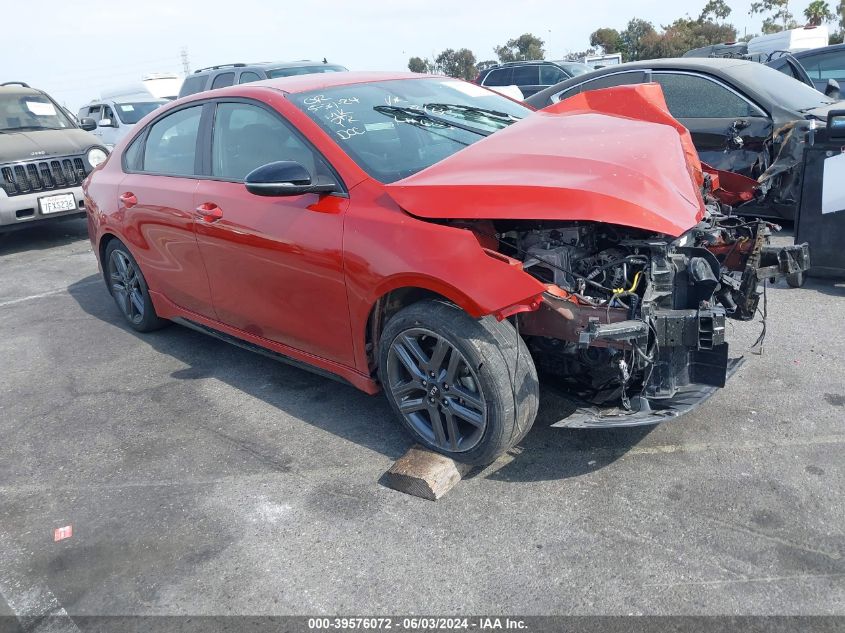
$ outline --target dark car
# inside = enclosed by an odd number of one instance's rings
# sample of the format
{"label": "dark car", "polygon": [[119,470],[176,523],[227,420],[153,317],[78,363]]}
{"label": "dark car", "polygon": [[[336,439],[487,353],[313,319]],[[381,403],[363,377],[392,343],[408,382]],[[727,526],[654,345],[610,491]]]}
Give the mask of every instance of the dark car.
{"label": "dark car", "polygon": [[98,138],[88,132],[97,127],[92,118],[82,118],[79,123],[47,94],[22,82],[8,82],[0,85],[0,233],[43,222],[83,215],[84,209],[81,182],[96,166],[107,159],[107,151]]}
{"label": "dark car", "polygon": [[[633,62],[603,69],[565,81],[540,92],[526,100],[533,107],[542,108],[584,91],[621,85],[656,82],[662,87],[668,108],[674,117],[690,130],[701,160],[718,169],[757,179],[769,169],[778,157],[789,135],[776,132],[798,121],[817,120],[826,122],[827,114],[838,103],[818,91],[774,69],[753,61],[725,58],[678,58]],[[791,192],[744,208],[745,212],[787,219],[795,218],[797,197]]]}
{"label": "dark car", "polygon": [[197,70],[185,79],[179,92],[179,98],[204,91],[263,80],[306,74],[348,71],[344,66],[329,63],[325,59],[321,61],[302,60],[293,62],[265,62],[248,64],[244,63],[223,64]]}
{"label": "dark car", "polygon": [[548,87],[570,78],[588,73],[592,68],[583,63],[564,61],[529,61],[509,62],[493,66],[482,70],[476,78],[475,83],[488,87],[498,87],[516,85],[521,91],[524,97],[530,96]]}
{"label": "dark car", "polygon": [[[800,63],[814,85],[818,90],[825,92],[830,84],[831,80],[835,81],[840,85],[845,84],[845,43],[830,46],[792,53],[793,57]],[[783,72],[788,72],[786,62],[777,59],[767,64]]]}
{"label": "dark car", "polygon": [[[724,57],[749,60],[762,63],[805,84],[818,90],[831,98],[839,99],[841,90],[839,81],[837,77],[827,76],[836,73],[820,72],[818,68],[814,68],[815,79],[811,78],[798,56],[803,54],[786,51],[775,51],[769,54],[749,53],[747,43],[727,43],[710,45],[688,51],[682,57],[713,58]],[[841,71],[841,76],[845,79],[845,47],[843,47],[839,60]],[[817,49],[805,52],[811,55],[815,53]]]}

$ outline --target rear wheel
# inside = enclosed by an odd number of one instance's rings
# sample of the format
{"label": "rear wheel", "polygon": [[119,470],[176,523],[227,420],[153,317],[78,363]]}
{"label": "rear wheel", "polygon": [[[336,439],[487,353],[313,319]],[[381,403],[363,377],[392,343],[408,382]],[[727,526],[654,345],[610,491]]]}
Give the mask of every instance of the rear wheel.
{"label": "rear wheel", "polygon": [[156,313],[149,294],[148,287],[139,266],[124,244],[115,239],[108,244],[105,252],[104,263],[108,288],[117,306],[130,327],[140,332],[147,332],[155,330],[167,325],[168,321],[158,317]]}
{"label": "rear wheel", "polygon": [[436,301],[422,301],[401,310],[387,324],[381,338],[379,358],[380,378],[390,404],[415,439],[429,448],[463,462],[478,464],[488,463],[513,446],[528,432],[536,416],[538,404],[538,384],[536,370],[527,348],[510,323],[489,317],[475,320],[452,304]]}

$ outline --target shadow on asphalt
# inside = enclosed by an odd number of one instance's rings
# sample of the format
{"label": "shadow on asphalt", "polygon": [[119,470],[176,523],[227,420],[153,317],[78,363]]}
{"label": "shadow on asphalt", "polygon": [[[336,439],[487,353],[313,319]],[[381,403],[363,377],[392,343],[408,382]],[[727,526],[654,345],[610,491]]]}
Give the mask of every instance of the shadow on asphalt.
{"label": "shadow on asphalt", "polygon": [[[184,327],[174,325],[152,333],[140,334],[126,326],[104,285],[97,282],[99,275],[90,275],[68,287],[68,292],[86,313],[135,336],[155,349],[184,363],[186,367],[172,373],[171,377],[180,380],[215,378],[296,418],[349,441],[397,460],[414,443],[400,425],[383,397],[366,395],[353,387],[262,356]],[[544,390],[538,417],[531,431],[521,443],[518,457],[488,476],[493,479],[518,482],[576,477],[596,470],[616,460],[649,433],[652,427],[609,430],[574,430],[553,428],[549,426],[572,411],[572,405],[551,390]],[[275,452],[260,441],[242,437],[246,426],[221,430],[215,424],[207,429],[243,446],[272,467]]]}
{"label": "shadow on asphalt", "polygon": [[845,297],[845,279],[818,278],[813,277],[806,279],[803,289],[813,290],[820,293],[836,297]]}
{"label": "shadow on asphalt", "polygon": [[87,239],[87,221],[83,219],[72,219],[44,224],[35,223],[29,227],[5,233],[0,233],[0,256],[35,250],[44,250],[77,242],[81,239]]}

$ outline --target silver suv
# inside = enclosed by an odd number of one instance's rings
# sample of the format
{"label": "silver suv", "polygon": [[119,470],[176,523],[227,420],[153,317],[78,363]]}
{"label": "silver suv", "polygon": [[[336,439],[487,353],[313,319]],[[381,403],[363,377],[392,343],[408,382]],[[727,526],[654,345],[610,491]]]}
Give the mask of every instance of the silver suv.
{"label": "silver suv", "polygon": [[321,61],[302,60],[293,62],[265,62],[250,64],[240,63],[224,64],[198,70],[185,78],[179,93],[179,98],[204,91],[257,81],[297,75],[319,73],[348,71],[344,66],[329,63],[325,58]]}
{"label": "silver suv", "polygon": [[8,82],[0,85],[0,232],[12,230],[36,222],[84,215],[83,197],[80,185],[83,179],[98,165],[107,159],[107,149],[89,131],[96,128],[96,123],[89,118],[83,118],[78,125],[67,112],[42,91],[31,88],[23,82]]}
{"label": "silver suv", "polygon": [[126,135],[139,120],[165,103],[169,103],[168,99],[157,99],[151,96],[135,95],[129,95],[114,98],[95,100],[80,109],[78,115],[79,119],[90,118],[97,122],[97,127],[91,133],[99,138],[102,144],[110,150]]}

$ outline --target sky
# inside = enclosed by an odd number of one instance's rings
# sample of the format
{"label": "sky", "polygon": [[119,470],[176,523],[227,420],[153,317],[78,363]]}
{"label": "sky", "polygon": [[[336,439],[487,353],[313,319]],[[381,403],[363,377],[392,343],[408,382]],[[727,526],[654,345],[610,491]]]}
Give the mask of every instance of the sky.
{"label": "sky", "polygon": [[[311,0],[292,2],[281,0],[147,0],[96,6],[53,0],[41,0],[35,13],[26,2],[9,3],[3,10],[2,22],[15,28],[0,28],[0,81],[20,80],[44,90],[74,111],[106,90],[139,82],[144,73],[182,71],[181,49],[187,49],[191,69],[223,63],[326,58],[354,70],[406,70],[409,56],[432,57],[445,48],[470,48],[479,60],[494,59],[493,47],[528,31],[546,41],[546,57],[552,59],[588,48],[590,32],[605,26],[622,29],[630,18],[639,17],[661,26],[687,14],[696,17],[707,0],[578,0],[487,0],[483,2],[446,0],[407,1],[395,0]],[[751,0],[727,0],[733,11],[729,20],[742,32],[758,33],[761,19],[747,14]],[[792,12],[799,15],[808,1],[792,1]]]}

